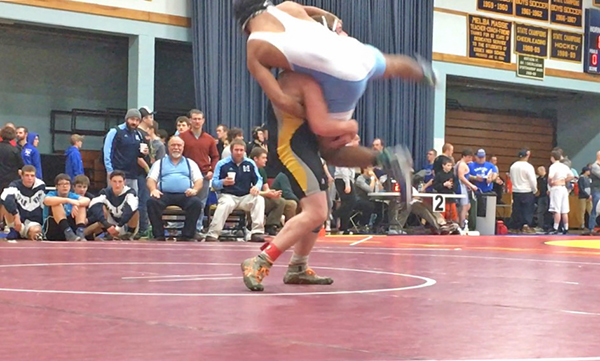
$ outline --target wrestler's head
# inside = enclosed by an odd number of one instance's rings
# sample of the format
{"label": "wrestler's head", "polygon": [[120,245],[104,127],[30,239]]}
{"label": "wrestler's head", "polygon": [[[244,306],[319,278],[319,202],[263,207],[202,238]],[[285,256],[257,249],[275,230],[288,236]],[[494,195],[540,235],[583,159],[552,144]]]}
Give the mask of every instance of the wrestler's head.
{"label": "wrestler's head", "polygon": [[234,0],[233,8],[235,17],[244,32],[248,23],[251,19],[264,11],[268,6],[272,6],[274,4],[269,0]]}

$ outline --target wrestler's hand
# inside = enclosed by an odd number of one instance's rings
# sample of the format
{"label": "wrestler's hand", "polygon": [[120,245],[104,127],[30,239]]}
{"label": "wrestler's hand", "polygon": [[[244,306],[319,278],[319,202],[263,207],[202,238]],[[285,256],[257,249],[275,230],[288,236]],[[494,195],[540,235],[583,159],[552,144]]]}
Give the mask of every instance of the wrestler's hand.
{"label": "wrestler's hand", "polygon": [[281,101],[277,102],[276,106],[286,113],[290,114],[297,117],[301,119],[306,119],[306,113],[303,105],[297,100],[292,97],[286,95],[281,97]]}
{"label": "wrestler's hand", "polygon": [[334,149],[338,149],[343,147],[347,145],[352,142],[355,138],[356,134],[352,135],[344,135],[339,137],[333,138],[329,138],[330,140],[328,144],[328,147]]}

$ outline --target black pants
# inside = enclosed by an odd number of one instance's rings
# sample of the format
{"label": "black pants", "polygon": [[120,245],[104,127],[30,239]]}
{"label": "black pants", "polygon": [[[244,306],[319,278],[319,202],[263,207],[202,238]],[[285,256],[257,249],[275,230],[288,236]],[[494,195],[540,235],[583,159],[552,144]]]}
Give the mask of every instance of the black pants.
{"label": "black pants", "polygon": [[334,212],[334,216],[340,218],[340,230],[345,231],[351,226],[350,218],[354,211],[361,211],[363,215],[359,218],[362,225],[368,225],[370,218],[375,206],[368,201],[360,200],[356,195],[354,189],[354,184],[351,184],[351,193],[345,193],[345,182],[341,179],[335,179],[336,188],[341,201],[340,207]]}
{"label": "black pants", "polygon": [[185,211],[186,215],[182,236],[189,239],[193,239],[195,235],[197,221],[200,215],[202,205],[200,200],[197,196],[188,197],[183,193],[165,193],[159,198],[150,197],[147,203],[148,214],[152,227],[153,237],[156,239],[161,239],[165,237],[164,231],[164,227],[162,219],[162,213],[167,206],[178,206]]}
{"label": "black pants", "polygon": [[535,206],[535,195],[532,193],[513,193],[512,217],[512,229],[520,229],[526,224],[532,227],[532,223]]}

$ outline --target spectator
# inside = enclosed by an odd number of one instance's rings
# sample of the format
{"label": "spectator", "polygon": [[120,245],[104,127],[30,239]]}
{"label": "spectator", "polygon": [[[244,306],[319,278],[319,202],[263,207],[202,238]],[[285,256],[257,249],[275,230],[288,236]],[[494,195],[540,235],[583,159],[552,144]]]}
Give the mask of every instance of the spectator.
{"label": "spectator", "polygon": [[89,205],[90,199],[79,195],[71,191],[71,178],[68,174],[62,173],[55,177],[54,183],[57,189],[49,192],[44,199],[44,213],[43,218],[45,221],[44,228],[45,238],[51,241],[85,241],[84,229],[86,225],[86,209]]}
{"label": "spectator", "polygon": [[[138,158],[147,155],[149,151],[146,141],[138,128],[141,119],[141,115],[138,109],[129,109],[125,117],[125,122],[110,130],[107,135],[104,144],[104,163],[109,179],[112,172],[118,170],[124,173],[126,186],[134,190],[137,198],[138,186]],[[145,143],[145,146],[140,145]]]}
{"label": "spectator", "polygon": [[[498,173],[498,175],[493,184],[493,192],[495,192],[497,197],[497,204],[504,204],[504,201],[502,200],[503,196],[503,190],[504,182]],[[490,163],[497,167],[498,165],[498,160],[497,156],[493,155],[490,155]]]}
{"label": "spectator", "polygon": [[150,236],[149,227],[149,221],[147,209],[147,203],[150,197],[150,194],[146,184],[146,177],[150,170],[150,166],[152,162],[151,154],[153,153],[151,138],[149,133],[153,126],[154,122],[154,113],[148,106],[144,106],[139,109],[141,120],[137,129],[141,133],[142,139],[140,151],[143,149],[148,151],[143,153],[138,157],[137,178],[137,187],[136,191],[139,199],[139,208],[138,208],[140,217],[139,224],[139,229],[135,239],[143,238],[147,238]]}
{"label": "spectator", "polygon": [[549,205],[548,179],[546,170],[544,166],[539,166],[537,169],[537,191],[537,227],[536,231],[545,231],[547,228],[546,215],[548,211]]}
{"label": "spectator", "polygon": [[224,147],[228,146],[227,135],[228,127],[222,124],[221,124],[216,127],[217,142],[217,148],[218,154],[222,154]]}
{"label": "spectator", "polygon": [[454,160],[453,155],[454,149],[453,145],[449,143],[445,143],[442,148],[442,154],[438,155],[435,159],[433,165],[433,170],[434,174],[438,172],[442,171],[442,164],[446,162],[445,161],[446,159],[450,159],[454,165]]}
{"label": "spectator", "polygon": [[177,130],[175,134],[176,135],[180,135],[186,131],[190,129],[191,125],[190,119],[186,116],[179,116],[176,120],[176,124]]}
{"label": "spectator", "polygon": [[35,167],[36,171],[36,178],[43,179],[41,160],[40,154],[37,148],[39,144],[39,135],[36,133],[29,133],[27,139],[27,144],[23,148],[21,153],[23,160],[24,165],[31,165]]}
{"label": "spectator", "polygon": [[[336,167],[334,176],[336,188],[341,201],[341,205],[334,213],[334,217],[339,218],[340,220],[340,226],[339,230],[345,234],[349,234],[350,220],[353,212],[357,211],[361,213],[361,224],[366,225],[369,223],[371,214],[373,213],[374,206],[369,202],[358,199],[355,189],[355,172],[354,168]],[[358,135],[348,146],[359,146],[360,140]]]}
{"label": "spectator", "polygon": [[203,130],[203,126],[205,122],[205,118],[203,112],[197,109],[192,109],[189,113],[192,125],[190,130],[181,134],[181,138],[185,143],[185,147],[182,154],[189,159],[193,160],[198,166],[204,176],[203,185],[197,196],[201,203],[201,207],[197,225],[196,226],[198,232],[202,232],[203,224],[204,208],[206,204],[210,187],[210,182],[213,177],[213,173],[219,160],[219,155],[217,151],[215,139],[208,133]]}
{"label": "spectator", "polygon": [[165,146],[169,137],[168,133],[167,131],[163,129],[159,129],[157,133],[158,137],[159,137],[161,142],[162,142],[164,148],[164,144]]}
{"label": "spectator", "polygon": [[[442,160],[442,171],[436,172],[433,183],[432,187],[436,193],[447,194],[454,194],[454,175],[452,171],[453,163],[451,159],[444,157]],[[447,198],[446,201],[446,211],[443,217],[448,221],[453,221],[457,219],[456,204],[454,200]]]}
{"label": "spectator", "polygon": [[368,222],[369,229],[373,230],[375,226],[379,225],[382,219],[383,211],[382,203],[373,201],[369,196],[369,193],[382,192],[383,187],[380,181],[374,172],[373,167],[362,169],[362,173],[355,179],[356,193],[359,199],[363,202],[367,202],[371,204],[372,210],[369,214],[369,220],[366,219],[366,215],[362,220]]}
{"label": "spectator", "polygon": [[82,147],[84,136],[73,134],[70,139],[72,146],[65,151],[66,160],[65,167],[65,173],[71,177],[72,181],[76,176],[84,174],[84,170],[82,158],[80,151]]}
{"label": "spectator", "polygon": [[581,174],[578,181],[578,186],[579,192],[578,196],[580,207],[582,225],[581,228],[587,230],[585,226],[586,222],[586,215],[588,220],[591,213],[592,204],[591,187],[590,172],[590,168],[586,166],[582,169]]}
{"label": "spectator", "polygon": [[[227,131],[227,141],[229,145],[231,144],[234,139],[238,139],[243,140],[244,138],[242,129],[238,128],[232,128]],[[226,146],[221,154],[221,159],[224,159],[230,156],[231,156],[231,150],[230,146]]]}
{"label": "spectator", "polygon": [[535,172],[533,166],[528,162],[531,155],[530,149],[523,148],[518,154],[518,160],[512,164],[509,171],[512,184],[513,196],[512,212],[510,228],[517,231],[523,231],[528,233],[532,233],[531,227],[535,205],[535,194],[537,191],[537,182]]}
{"label": "spectator", "polygon": [[[157,121],[153,120],[152,126],[148,130],[148,135],[150,143],[150,157],[152,165],[156,160],[162,159],[166,154],[165,143],[159,135],[159,125]],[[166,137],[166,131],[165,134]]]}
{"label": "spectator", "polygon": [[279,191],[270,189],[267,179],[267,175],[265,168],[268,158],[267,151],[261,147],[255,147],[250,153],[250,157],[255,163],[263,180],[263,185],[260,194],[264,199],[265,205],[265,212],[266,218],[265,229],[266,233],[273,236],[277,234],[281,225],[281,219],[284,213],[286,203],[282,197],[282,191]]}
{"label": "spectator", "polygon": [[7,222],[7,226],[12,229],[8,237],[20,238],[32,240],[42,240],[43,201],[45,196],[45,183],[36,177],[36,169],[31,165],[25,165],[21,171],[21,179],[11,182],[9,186],[3,190],[0,199],[6,211],[5,216]]}
{"label": "spectator", "polygon": [[[7,122],[4,126],[3,128],[10,128],[14,130],[16,133],[16,128],[14,124],[13,123]],[[19,147],[15,139],[13,139],[8,143],[14,147],[15,147],[19,148],[19,152],[23,149]],[[2,141],[2,139],[0,136],[0,141]]]}
{"label": "spectator", "polygon": [[293,191],[288,177],[285,173],[281,172],[275,177],[271,187],[273,190],[282,191],[282,197],[285,201],[284,213],[285,221],[287,222],[297,214],[298,205],[300,201]]}
{"label": "spectator", "polygon": [[384,148],[384,144],[383,140],[379,138],[375,138],[372,143],[372,149],[379,152],[382,152]]}
{"label": "spectator", "polygon": [[2,140],[0,143],[0,195],[4,189],[7,188],[12,181],[19,179],[19,171],[23,166],[23,160],[20,153],[17,148],[9,143],[15,139],[15,130],[9,127],[5,127],[0,130],[0,136]]}
{"label": "spectator", "polygon": [[88,193],[89,184],[90,186],[90,181],[88,177],[84,175],[78,175],[80,176],[76,176],[73,182],[73,189],[74,193],[80,196],[85,197],[90,199],[90,200],[94,198],[94,195],[89,192]]}
{"label": "spectator", "polygon": [[562,218],[563,226],[563,234],[567,234],[569,229],[568,224],[568,214],[570,210],[569,205],[568,191],[566,186],[574,177],[569,166],[561,162],[561,153],[557,149],[551,152],[550,160],[554,164],[550,165],[548,178],[550,189],[550,203],[549,210],[553,215],[554,220],[553,229],[549,234],[559,234],[559,224]]}
{"label": "spectator", "polygon": [[162,220],[162,213],[166,207],[174,205],[185,211],[186,216],[182,233],[183,240],[196,241],[196,225],[202,212],[202,202],[198,195],[203,187],[203,177],[198,166],[192,159],[182,156],[185,143],[179,136],[173,136],[169,141],[169,155],[156,161],[152,167],[147,180],[148,187],[151,196],[147,205],[154,239],[165,240],[164,226]]}
{"label": "spectator", "polygon": [[434,149],[430,149],[427,153],[427,165],[423,168],[424,172],[424,176],[423,180],[424,182],[423,187],[423,191],[429,193],[433,192],[433,186],[434,178],[433,165],[435,160],[437,156],[437,151]]}
{"label": "spectator", "polygon": [[254,127],[252,131],[252,141],[248,143],[246,151],[247,151],[247,154],[250,154],[252,150],[256,147],[262,148],[268,151],[268,148],[266,142],[265,144],[265,139],[263,129],[260,127]]}
{"label": "spectator", "polygon": [[87,231],[91,234],[101,231],[105,232],[95,238],[99,241],[118,239],[125,240],[130,240],[135,234],[139,225],[138,199],[135,190],[125,184],[125,173],[115,169],[110,175],[110,183],[108,187],[100,191],[99,195],[91,200],[88,215],[88,220],[89,226]]}
{"label": "spectator", "polygon": [[[461,158],[457,163],[455,167],[455,171],[459,182],[456,193],[464,195],[467,198],[461,198],[458,200],[459,226],[464,234],[468,231],[467,216],[471,207],[470,200],[473,192],[477,191],[478,188],[468,180],[469,170],[468,163],[472,162],[473,154],[471,148],[465,148],[461,154]],[[447,162],[448,159],[441,158],[439,162]],[[450,157],[446,156],[447,158],[453,159]]]}
{"label": "spectator", "polygon": [[263,183],[262,178],[255,163],[244,155],[246,146],[242,139],[234,139],[230,145],[231,156],[218,161],[215,171],[215,176],[212,184],[215,190],[220,191],[217,207],[206,238],[206,242],[217,241],[227,218],[233,210],[240,209],[251,213],[252,222],[251,241],[258,242],[264,242],[264,198],[259,196]]}
{"label": "spectator", "polygon": [[486,161],[486,154],[484,149],[479,149],[476,154],[476,161],[469,163],[469,180],[476,185],[479,190],[483,193],[487,193],[492,192],[494,182],[498,176],[498,168],[491,163]]}
{"label": "spectator", "polygon": [[591,164],[590,171],[591,188],[592,202],[592,209],[588,226],[590,231],[594,230],[596,223],[596,219],[598,215],[597,208],[598,203],[600,200],[600,150],[596,154],[596,158],[595,162]]}
{"label": "spectator", "polygon": [[23,147],[27,144],[28,130],[27,128],[23,126],[19,126],[16,130],[16,145],[20,152],[21,150],[22,152]]}

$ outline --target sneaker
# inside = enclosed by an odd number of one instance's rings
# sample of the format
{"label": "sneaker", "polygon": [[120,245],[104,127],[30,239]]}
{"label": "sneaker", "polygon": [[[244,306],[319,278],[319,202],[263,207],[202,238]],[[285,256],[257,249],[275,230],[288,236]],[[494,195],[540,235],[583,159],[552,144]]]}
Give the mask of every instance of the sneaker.
{"label": "sneaker", "polygon": [[139,231],[137,234],[133,235],[133,233],[129,232],[128,232],[131,236],[131,237],[127,239],[123,239],[122,237],[119,237],[120,239],[125,240],[129,240],[134,239],[132,240],[148,239],[152,237],[152,233],[151,229],[149,229],[145,231]]}
{"label": "sneaker", "polygon": [[523,225],[522,230],[523,233],[526,234],[534,234],[536,233],[535,230],[534,230],[527,225]]}
{"label": "sneaker", "polygon": [[98,235],[94,238],[94,241],[110,241],[114,239],[110,234],[106,233],[102,233]]}
{"label": "sneaker", "polygon": [[[118,239],[124,241],[128,241],[135,240],[137,235],[134,235],[130,232],[125,232],[124,234],[118,237]],[[138,240],[141,238],[137,238]]]}
{"label": "sneaker", "polygon": [[250,238],[250,242],[265,242],[265,237],[263,234],[255,233],[253,234],[252,234]]}
{"label": "sneaker", "polygon": [[204,240],[206,242],[217,242],[219,241],[218,238],[210,236],[206,236]]}
{"label": "sneaker", "polygon": [[259,255],[255,257],[247,259],[241,263],[241,268],[243,272],[243,280],[247,288],[253,291],[263,291],[264,287],[261,283],[264,277],[268,276],[272,264],[265,259]]}
{"label": "sneaker", "polygon": [[44,239],[44,234],[40,232],[41,233],[37,233],[35,237],[35,241],[43,241]]}
{"label": "sneaker", "polygon": [[437,76],[435,71],[432,66],[432,63],[421,56],[417,54],[415,57],[417,62],[421,68],[423,72],[423,82],[430,86],[435,87],[437,83]]}
{"label": "sneaker", "polygon": [[74,232],[71,228],[69,228],[64,231],[65,239],[67,241],[72,242],[81,241],[81,238],[77,235]]}
{"label": "sneaker", "polygon": [[310,268],[306,265],[290,265],[285,275],[284,274],[283,282],[286,284],[308,284],[329,285],[333,283],[333,279],[329,277],[323,277],[319,276]]}
{"label": "sneaker", "polygon": [[9,232],[7,232],[6,239],[11,240],[15,240],[20,238],[20,234],[13,228],[9,228]]}
{"label": "sneaker", "polygon": [[269,226],[265,226],[265,233],[271,236],[276,236],[278,232],[279,231],[277,226],[275,225],[267,225]]}
{"label": "sneaker", "polygon": [[550,230],[545,234],[550,235],[559,235],[562,233],[557,230],[553,229],[552,229]]}
{"label": "sneaker", "polygon": [[79,238],[80,236],[80,241],[87,241],[86,237],[84,233],[84,229],[82,228],[78,228],[75,233]]}

